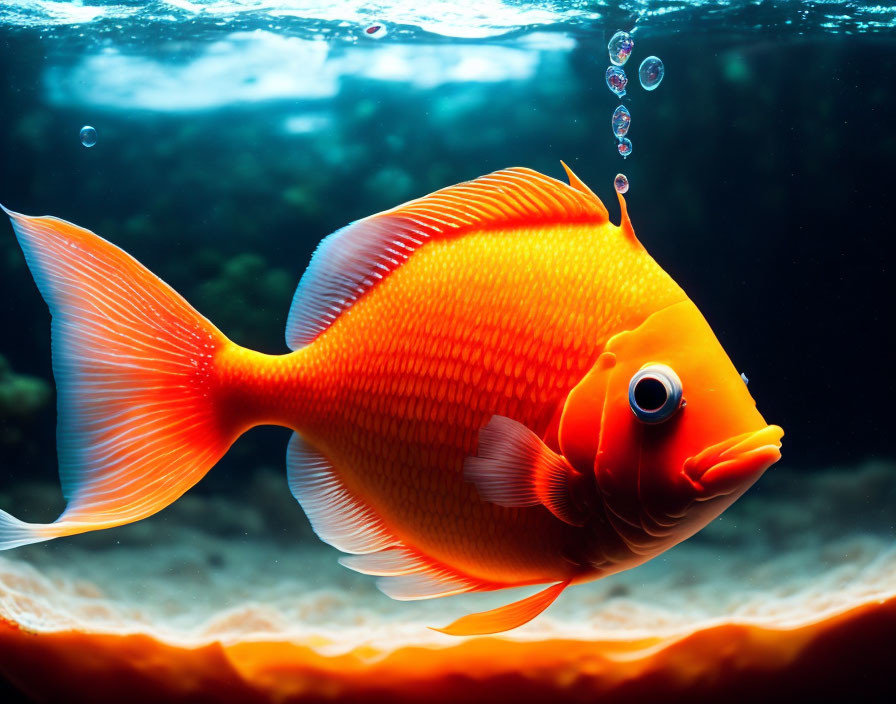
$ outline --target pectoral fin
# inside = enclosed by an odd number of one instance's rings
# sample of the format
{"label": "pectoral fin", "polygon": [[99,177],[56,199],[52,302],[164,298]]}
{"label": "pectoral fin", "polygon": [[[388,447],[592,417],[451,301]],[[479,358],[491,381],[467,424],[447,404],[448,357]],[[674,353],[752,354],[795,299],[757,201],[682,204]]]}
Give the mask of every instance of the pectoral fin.
{"label": "pectoral fin", "polygon": [[510,630],[523,625],[537,616],[553,603],[558,596],[569,585],[569,579],[551,586],[525,599],[491,610],[467,615],[458,619],[444,628],[434,628],[432,629],[449,635],[461,636],[494,634]]}
{"label": "pectoral fin", "polygon": [[484,500],[506,507],[522,507],[543,505],[562,521],[575,526],[583,526],[585,518],[580,508],[572,501],[571,492],[579,473],[561,456],[551,450],[536,434],[520,423],[504,416],[493,416],[487,425],[480,430],[478,456],[465,458],[464,475],[467,481],[473,482]]}

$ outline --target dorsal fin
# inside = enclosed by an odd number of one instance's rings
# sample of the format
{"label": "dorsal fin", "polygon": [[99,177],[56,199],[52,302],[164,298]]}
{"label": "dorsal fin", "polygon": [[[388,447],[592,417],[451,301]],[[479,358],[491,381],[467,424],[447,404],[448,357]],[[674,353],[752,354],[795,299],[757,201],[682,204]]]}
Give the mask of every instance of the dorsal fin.
{"label": "dorsal fin", "polygon": [[633,244],[640,248],[644,248],[636,236],[630,219],[628,214],[626,201],[622,193],[617,192],[617,195],[620,207],[620,229],[625,237]]}
{"label": "dorsal fin", "polygon": [[370,289],[396,269],[428,240],[460,236],[469,231],[562,223],[608,223],[607,209],[576,177],[573,187],[527,168],[510,168],[435,192],[387,211],[357,221],[325,238],[318,247],[295,293],[287,324],[286,339],[290,349],[298,349],[310,343]]}
{"label": "dorsal fin", "polygon": [[561,164],[567,175],[568,180],[571,187],[593,198],[603,209],[603,215],[606,220],[610,217],[607,210],[597,196],[593,192],[572,170],[566,163],[561,160]]}

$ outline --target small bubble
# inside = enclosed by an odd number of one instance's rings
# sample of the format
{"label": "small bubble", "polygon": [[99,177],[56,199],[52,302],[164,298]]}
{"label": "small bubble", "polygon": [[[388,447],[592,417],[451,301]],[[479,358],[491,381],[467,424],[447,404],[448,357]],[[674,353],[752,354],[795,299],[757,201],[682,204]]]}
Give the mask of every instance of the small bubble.
{"label": "small bubble", "polygon": [[629,130],[631,121],[631,116],[629,111],[625,106],[619,105],[614,112],[611,119],[611,125],[614,136],[620,139],[626,136]]}
{"label": "small bubble", "polygon": [[94,146],[97,142],[97,133],[96,129],[86,124],[80,131],[80,140],[83,146],[89,148]]}
{"label": "small bubble", "polygon": [[620,155],[626,158],[631,154],[632,150],[632,144],[630,140],[626,138],[622,138],[617,145],[617,149]]}
{"label": "small bubble", "polygon": [[375,21],[364,29],[365,36],[375,39],[382,39],[388,32],[386,24],[380,21]]}
{"label": "small bubble", "polygon": [[662,61],[656,56],[648,56],[641,64],[639,68],[639,79],[642,86],[645,90],[651,91],[656,89],[662,81],[664,76],[664,66]]}
{"label": "small bubble", "polygon": [[619,97],[625,96],[626,88],[628,80],[624,71],[620,68],[613,66],[607,68],[606,77],[606,82],[609,89]]}
{"label": "small bubble", "polygon": [[630,34],[624,31],[617,31],[612,37],[608,44],[609,57],[612,64],[616,66],[621,66],[625,64],[631,55],[634,44],[634,42]]}
{"label": "small bubble", "polygon": [[621,194],[625,194],[629,189],[629,182],[625,174],[620,173],[615,176],[614,182],[614,186],[616,191]]}

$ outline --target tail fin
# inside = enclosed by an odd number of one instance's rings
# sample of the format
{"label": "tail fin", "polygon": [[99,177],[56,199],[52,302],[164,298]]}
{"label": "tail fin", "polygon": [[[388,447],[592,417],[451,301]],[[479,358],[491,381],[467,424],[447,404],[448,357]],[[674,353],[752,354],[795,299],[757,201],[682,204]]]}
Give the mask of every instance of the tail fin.
{"label": "tail fin", "polygon": [[58,395],[57,440],[61,483],[68,505],[62,515],[52,524],[29,524],[0,511],[0,550],[53,538],[127,523],[152,515],[177,499],[213,466],[237,437],[218,421],[213,404],[216,380],[215,365],[219,350],[232,344],[178,294],[129,255],[89,231],[53,217],[30,217],[7,211],[36,282],[52,313],[52,356]]}

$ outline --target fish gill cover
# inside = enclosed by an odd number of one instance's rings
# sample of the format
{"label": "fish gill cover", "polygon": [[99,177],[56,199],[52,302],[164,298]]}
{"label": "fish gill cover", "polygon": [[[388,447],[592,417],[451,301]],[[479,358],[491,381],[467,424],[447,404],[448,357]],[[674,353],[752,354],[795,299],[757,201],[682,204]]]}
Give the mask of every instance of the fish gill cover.
{"label": "fish gill cover", "polygon": [[[282,432],[254,431],[197,487],[166,511],[137,524],[0,554],[0,669],[11,693],[47,700],[117,701],[142,681],[146,699],[217,694],[248,701],[344,697],[473,699],[516,693],[518,700],[688,692],[692,701],[787,694],[870,697],[896,632],[895,465],[888,424],[894,392],[887,310],[893,306],[888,169],[896,157],[891,125],[896,5],[849,2],[225,2],[25,2],[0,3],[0,202],[23,212],[50,212],[87,226],[136,255],[239,343],[281,353],[289,299],[317,241],[346,222],[496,168],[523,164],[557,176],[561,157],[609,204],[614,175],[621,169],[638,237],[699,304],[749,382],[764,414],[787,429],[784,461],[702,533],[640,568],[567,591],[540,619],[499,639],[455,642],[425,627],[510,600],[500,593],[396,604],[377,592],[371,580],[338,567],[335,551],[319,543],[285,485]],[[47,316],[9,231],[0,243],[0,507],[31,521],[52,521],[64,506],[57,481]],[[631,31],[636,48],[625,66],[632,155],[623,162],[611,118],[620,101],[606,88],[607,44],[619,29]],[[651,54],[662,58],[667,72],[659,89],[647,94],[637,83],[638,66]]]}

